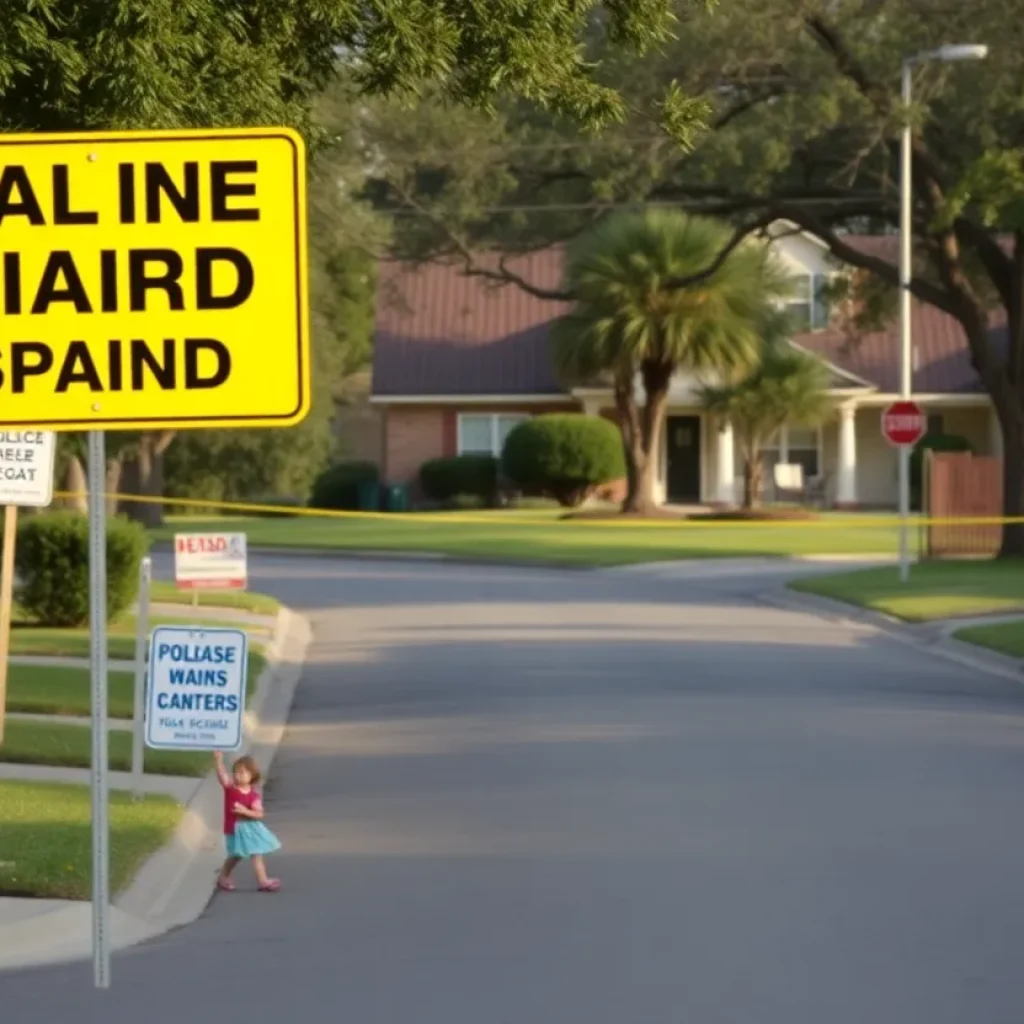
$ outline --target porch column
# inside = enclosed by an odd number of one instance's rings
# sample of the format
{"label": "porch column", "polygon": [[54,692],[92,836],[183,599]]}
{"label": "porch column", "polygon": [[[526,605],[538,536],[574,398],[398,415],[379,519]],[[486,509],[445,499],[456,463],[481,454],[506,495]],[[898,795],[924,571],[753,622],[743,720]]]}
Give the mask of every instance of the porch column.
{"label": "porch column", "polygon": [[839,408],[838,455],[837,483],[835,499],[836,505],[842,507],[855,507],[857,502],[856,465],[857,461],[856,446],[856,410],[854,406],[844,405]]}
{"label": "porch column", "polygon": [[735,488],[734,439],[732,424],[727,420],[723,420],[719,424],[716,436],[716,466],[717,498],[718,502],[724,505],[731,506],[736,503]]}

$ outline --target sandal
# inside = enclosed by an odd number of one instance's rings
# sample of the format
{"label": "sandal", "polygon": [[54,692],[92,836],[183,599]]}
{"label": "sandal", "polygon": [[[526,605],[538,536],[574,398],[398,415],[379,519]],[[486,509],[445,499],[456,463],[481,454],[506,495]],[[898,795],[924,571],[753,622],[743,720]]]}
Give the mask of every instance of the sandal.
{"label": "sandal", "polygon": [[258,886],[258,891],[263,892],[278,892],[281,888],[281,884],[280,880],[275,878],[276,879],[269,879],[265,884]]}
{"label": "sandal", "polygon": [[236,887],[234,883],[227,879],[219,877],[216,884],[218,889],[225,892],[234,892]]}

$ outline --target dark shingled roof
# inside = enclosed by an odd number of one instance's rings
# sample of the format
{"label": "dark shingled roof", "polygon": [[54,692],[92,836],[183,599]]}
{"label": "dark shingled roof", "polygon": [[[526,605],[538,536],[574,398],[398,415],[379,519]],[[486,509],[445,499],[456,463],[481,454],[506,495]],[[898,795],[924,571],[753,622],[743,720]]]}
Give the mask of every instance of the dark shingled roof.
{"label": "dark shingled roof", "polygon": [[[476,395],[545,396],[563,394],[549,360],[548,337],[551,322],[567,309],[567,304],[535,297],[516,287],[462,274],[461,264],[384,264],[380,270],[373,367],[373,393],[379,397],[453,397]],[[914,390],[923,393],[968,393],[982,390],[970,362],[965,336],[956,320],[931,306],[914,303],[912,328],[915,353]],[[888,328],[852,339],[845,332],[827,331],[799,335],[794,341],[884,392],[898,391],[899,337],[897,321]],[[509,268],[535,286],[557,290],[562,284],[563,249],[553,248],[508,261]],[[857,242],[877,255],[896,256],[894,237],[864,237]],[[993,329],[1005,334],[1003,326],[995,325]]]}

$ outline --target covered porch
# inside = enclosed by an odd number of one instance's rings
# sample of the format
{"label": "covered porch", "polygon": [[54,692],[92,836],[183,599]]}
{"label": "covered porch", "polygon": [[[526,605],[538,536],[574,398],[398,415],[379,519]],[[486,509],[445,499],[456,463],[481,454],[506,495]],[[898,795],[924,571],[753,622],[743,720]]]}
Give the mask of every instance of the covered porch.
{"label": "covered porch", "polygon": [[[799,466],[803,482],[825,507],[837,509],[890,509],[898,505],[898,455],[881,434],[881,413],[897,396],[847,386],[830,391],[835,400],[834,413],[818,427],[785,427],[762,452],[762,501],[792,500],[774,488],[775,465]],[[661,439],[655,489],[656,499],[660,504],[734,506],[742,503],[742,458],[731,424],[705,410],[682,381],[670,391],[670,403]],[[964,436],[978,454],[1002,455],[1000,427],[987,395],[916,395],[928,415],[929,431]],[[586,413],[614,418],[614,410],[609,393],[575,394]]]}

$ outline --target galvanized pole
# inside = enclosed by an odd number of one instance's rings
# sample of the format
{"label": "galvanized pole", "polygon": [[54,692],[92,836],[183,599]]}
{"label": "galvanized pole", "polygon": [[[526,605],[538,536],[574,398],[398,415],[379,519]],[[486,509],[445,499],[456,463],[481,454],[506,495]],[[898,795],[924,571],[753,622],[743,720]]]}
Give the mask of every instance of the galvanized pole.
{"label": "galvanized pole", "polygon": [[90,431],[88,435],[88,513],[89,555],[90,654],[92,745],[91,776],[92,818],[92,911],[94,986],[103,989],[110,987],[109,909],[109,837],[108,804],[109,794],[107,700],[107,636],[105,462],[105,435],[99,431]]}
{"label": "galvanized pole", "polygon": [[145,688],[147,665],[147,640],[149,628],[151,560],[148,556],[140,562],[136,623],[132,766],[132,796],[134,801],[141,800],[143,793],[144,755],[144,728]]}
{"label": "galvanized pole", "polygon": [[[901,136],[900,159],[899,304],[900,322],[900,398],[909,401],[912,393],[911,261],[912,249],[912,148],[910,112],[913,60],[904,60],[902,67],[901,92],[904,120]],[[902,582],[908,581],[910,570],[909,530],[910,480],[910,446],[902,444],[899,448],[898,478],[899,526],[899,575]]]}

